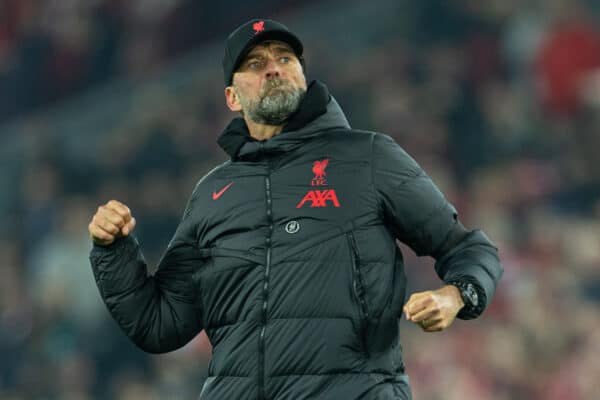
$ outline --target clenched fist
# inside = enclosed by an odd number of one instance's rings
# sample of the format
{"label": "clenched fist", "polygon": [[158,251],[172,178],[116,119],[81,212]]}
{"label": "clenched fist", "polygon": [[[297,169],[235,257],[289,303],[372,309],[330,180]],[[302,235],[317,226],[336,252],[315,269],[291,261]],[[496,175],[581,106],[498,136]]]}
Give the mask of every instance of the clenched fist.
{"label": "clenched fist", "polygon": [[96,244],[104,246],[111,244],[116,238],[129,235],[135,229],[136,220],[132,217],[130,209],[121,202],[115,200],[111,200],[104,205],[99,206],[88,227],[92,239]]}
{"label": "clenched fist", "polygon": [[425,331],[429,332],[440,331],[451,325],[457,314],[464,305],[464,303],[457,287],[452,285],[447,285],[437,290],[421,292],[412,294],[408,301],[404,306],[404,310],[407,320],[411,321],[418,325]]}

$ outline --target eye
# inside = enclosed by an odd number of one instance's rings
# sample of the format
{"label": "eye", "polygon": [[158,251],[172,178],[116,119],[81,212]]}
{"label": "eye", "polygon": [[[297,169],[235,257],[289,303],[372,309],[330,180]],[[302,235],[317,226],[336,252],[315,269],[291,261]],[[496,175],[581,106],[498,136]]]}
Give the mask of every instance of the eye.
{"label": "eye", "polygon": [[261,69],[264,65],[264,59],[263,59],[259,57],[255,57],[250,59],[249,59],[246,64],[246,68],[253,70],[257,70]]}
{"label": "eye", "polygon": [[280,58],[280,62],[284,64],[286,64],[290,62],[291,61],[291,57],[287,56],[283,56],[281,57]]}

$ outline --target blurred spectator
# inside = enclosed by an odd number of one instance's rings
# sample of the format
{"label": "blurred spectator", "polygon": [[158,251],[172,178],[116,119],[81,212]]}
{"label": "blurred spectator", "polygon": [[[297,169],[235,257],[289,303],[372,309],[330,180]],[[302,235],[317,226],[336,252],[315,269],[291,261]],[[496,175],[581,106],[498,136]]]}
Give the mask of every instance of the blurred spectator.
{"label": "blurred spectator", "polygon": [[575,19],[560,22],[553,26],[542,44],[536,61],[540,84],[540,94],[549,113],[560,115],[571,115],[578,110],[581,104],[581,97],[582,84],[589,73],[600,66],[600,33],[595,27],[593,22],[582,19]]}
{"label": "blurred spectator", "polygon": [[83,198],[67,197],[63,201],[61,210],[57,217],[51,234],[37,244],[28,260],[28,281],[35,297],[36,303],[42,306],[42,312],[51,314],[58,309],[69,309],[72,317],[82,325],[82,329],[93,331],[104,312],[104,304],[96,295],[97,290],[93,276],[86,268],[82,268],[81,263],[89,254],[90,246],[85,229],[87,225],[89,212],[95,208]]}

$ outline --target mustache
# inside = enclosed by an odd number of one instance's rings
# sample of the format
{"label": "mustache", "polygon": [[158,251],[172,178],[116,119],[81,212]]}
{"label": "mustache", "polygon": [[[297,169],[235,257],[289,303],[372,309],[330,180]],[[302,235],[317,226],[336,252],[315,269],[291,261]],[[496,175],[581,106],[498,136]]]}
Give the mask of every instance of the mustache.
{"label": "mustache", "polygon": [[263,98],[267,95],[270,90],[274,89],[287,88],[291,88],[291,84],[286,80],[284,80],[280,78],[275,78],[267,80],[264,82],[260,95],[261,98]]}

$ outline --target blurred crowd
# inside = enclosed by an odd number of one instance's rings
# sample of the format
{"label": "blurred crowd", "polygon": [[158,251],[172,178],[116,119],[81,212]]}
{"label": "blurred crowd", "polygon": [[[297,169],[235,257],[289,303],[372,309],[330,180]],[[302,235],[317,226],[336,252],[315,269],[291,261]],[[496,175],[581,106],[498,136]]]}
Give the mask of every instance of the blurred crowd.
{"label": "blurred crowd", "polygon": [[[383,1],[393,14],[394,23],[347,51],[340,38],[305,41],[308,77],[324,80],[356,128],[389,132],[425,168],[458,209],[466,226],[483,228],[499,248],[506,271],[492,305],[479,321],[459,321],[443,333],[427,334],[403,320],[400,331],[415,400],[492,399],[595,400],[600,373],[600,176],[596,153],[600,141],[600,5],[582,0],[422,1]],[[167,355],[149,356],[129,343],[102,305],[86,258],[91,247],[86,227],[97,206],[114,197],[129,204],[138,222],[136,232],[152,271],[164,250],[196,181],[225,157],[214,141],[231,117],[223,104],[221,75],[216,75],[194,78],[194,84],[174,91],[159,82],[133,97],[127,111],[84,155],[71,154],[43,134],[44,124],[29,126],[26,161],[18,170],[18,185],[1,194],[17,198],[7,226],[0,233],[0,399],[193,399],[200,393],[211,350],[203,333],[183,348]],[[187,1],[73,1],[60,2],[7,1],[0,4],[0,119],[22,113],[55,100],[130,71],[163,66],[185,48],[201,47],[204,40],[217,37],[220,44],[235,22],[208,18],[202,9],[190,8],[176,24],[173,16]],[[419,258],[404,248],[411,291],[438,287],[430,258]],[[85,9],[86,19],[66,19],[63,9]],[[44,57],[53,67],[37,61],[49,43],[57,47]],[[3,85],[18,85],[24,103]],[[31,62],[14,56],[30,52],[36,53]],[[294,27],[294,10],[283,21]],[[14,15],[37,15],[35,22]],[[54,78],[41,79],[39,67]],[[205,33],[209,23],[219,35]],[[104,32],[91,41],[89,32]],[[348,23],[359,30],[362,20]],[[320,30],[316,17],[313,31]]]}
{"label": "blurred crowd", "polygon": [[0,122],[64,99],[118,77],[141,79],[171,59],[207,42],[223,37],[229,30],[229,24],[241,23],[247,15],[288,12],[294,9],[293,1],[287,4],[271,0],[252,2],[238,0],[208,2],[187,0],[1,0],[0,5]]}

